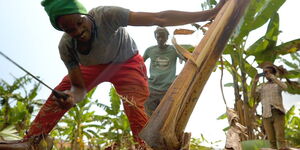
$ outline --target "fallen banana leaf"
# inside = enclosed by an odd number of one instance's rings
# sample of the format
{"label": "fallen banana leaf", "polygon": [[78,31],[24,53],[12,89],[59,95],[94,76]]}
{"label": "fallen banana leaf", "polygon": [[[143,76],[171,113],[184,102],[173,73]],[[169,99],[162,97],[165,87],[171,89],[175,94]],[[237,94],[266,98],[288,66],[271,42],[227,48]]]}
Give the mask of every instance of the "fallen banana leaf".
{"label": "fallen banana leaf", "polygon": [[192,34],[196,31],[193,30],[185,29],[176,29],[173,33],[173,35],[187,35]]}

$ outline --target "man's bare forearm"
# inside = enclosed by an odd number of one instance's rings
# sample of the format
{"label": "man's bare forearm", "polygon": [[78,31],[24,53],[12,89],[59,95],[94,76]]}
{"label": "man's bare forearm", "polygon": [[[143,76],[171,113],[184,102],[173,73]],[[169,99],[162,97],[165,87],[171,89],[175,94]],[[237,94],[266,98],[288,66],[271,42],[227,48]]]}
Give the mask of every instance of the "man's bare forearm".
{"label": "man's bare forearm", "polygon": [[159,13],[158,14],[157,18],[162,19],[158,21],[160,26],[171,26],[182,25],[197,22],[206,21],[210,20],[214,18],[218,12],[216,9],[210,9],[212,10],[208,10],[199,12],[186,12],[170,10],[168,11],[163,11]]}

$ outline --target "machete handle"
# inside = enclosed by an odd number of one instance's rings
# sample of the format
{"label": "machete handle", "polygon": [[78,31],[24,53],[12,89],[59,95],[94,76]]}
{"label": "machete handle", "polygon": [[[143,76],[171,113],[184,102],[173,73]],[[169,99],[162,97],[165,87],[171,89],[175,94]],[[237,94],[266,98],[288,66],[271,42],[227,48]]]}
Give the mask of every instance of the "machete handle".
{"label": "machete handle", "polygon": [[61,98],[65,100],[70,96],[60,91],[53,90],[52,92],[55,97],[57,98]]}

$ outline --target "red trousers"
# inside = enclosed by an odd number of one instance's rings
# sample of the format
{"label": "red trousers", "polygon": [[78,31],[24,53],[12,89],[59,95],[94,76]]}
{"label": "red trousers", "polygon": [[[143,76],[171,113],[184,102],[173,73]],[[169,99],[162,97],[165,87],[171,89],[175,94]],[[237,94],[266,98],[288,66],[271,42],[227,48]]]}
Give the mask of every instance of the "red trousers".
{"label": "red trousers", "polygon": [[[125,112],[129,120],[131,129],[135,140],[140,143],[142,142],[138,135],[146,123],[148,119],[146,114],[144,111],[144,103],[149,95],[148,85],[146,72],[146,68],[144,64],[143,58],[138,54],[127,61],[121,64],[104,64],[89,66],[80,66],[81,71],[84,79],[85,84],[88,90],[92,89],[102,82],[111,82],[114,86],[119,95],[121,95]],[[32,123],[30,128],[25,138],[49,133],[68,110],[61,109],[58,105],[52,98],[52,93],[42,107],[35,119]],[[69,90],[71,86],[68,76],[65,76],[62,81],[55,89],[59,91]],[[130,103],[126,102],[130,100]]]}

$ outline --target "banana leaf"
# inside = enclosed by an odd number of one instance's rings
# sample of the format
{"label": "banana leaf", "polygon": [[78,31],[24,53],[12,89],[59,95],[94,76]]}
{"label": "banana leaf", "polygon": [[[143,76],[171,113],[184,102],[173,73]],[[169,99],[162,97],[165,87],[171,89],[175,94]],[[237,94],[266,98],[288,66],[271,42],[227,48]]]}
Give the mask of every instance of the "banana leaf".
{"label": "banana leaf", "polygon": [[243,42],[245,35],[246,37],[249,33],[250,32],[260,27],[266,23],[278,10],[284,3],[287,0],[252,0],[249,8],[244,18],[243,17],[244,23],[240,24],[235,33],[234,37],[233,42],[239,45]]}

